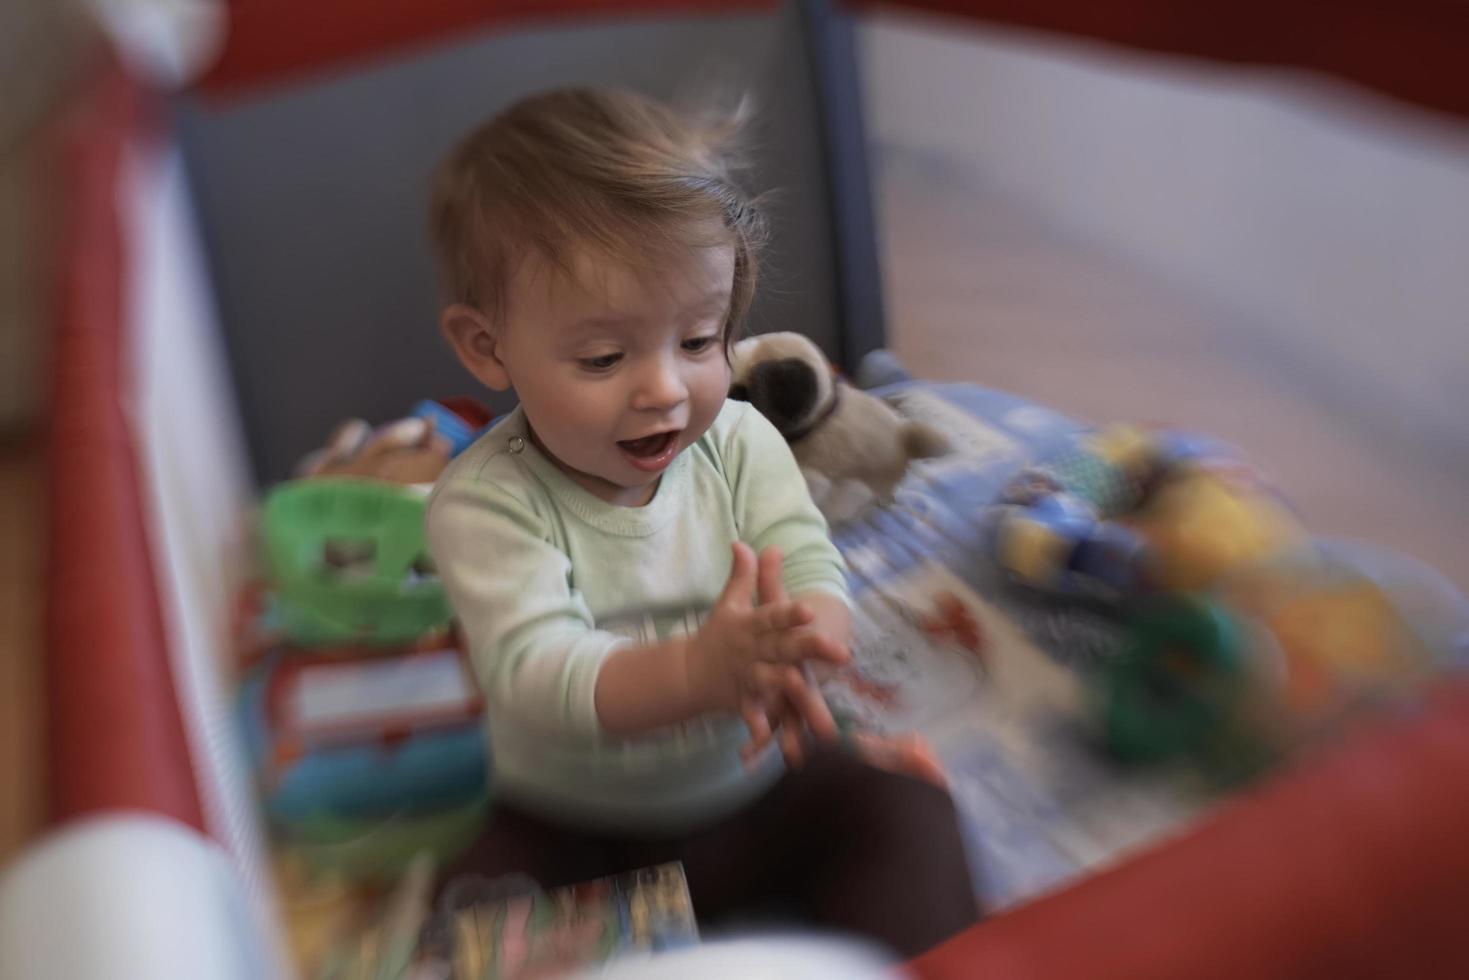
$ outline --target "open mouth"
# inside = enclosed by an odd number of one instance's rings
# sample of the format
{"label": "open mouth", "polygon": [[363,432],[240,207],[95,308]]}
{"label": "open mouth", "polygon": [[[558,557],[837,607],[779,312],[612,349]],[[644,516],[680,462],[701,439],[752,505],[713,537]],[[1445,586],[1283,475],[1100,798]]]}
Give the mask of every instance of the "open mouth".
{"label": "open mouth", "polygon": [[619,441],[618,445],[630,462],[637,468],[650,471],[661,469],[671,461],[678,444],[678,430],[658,433],[637,439]]}

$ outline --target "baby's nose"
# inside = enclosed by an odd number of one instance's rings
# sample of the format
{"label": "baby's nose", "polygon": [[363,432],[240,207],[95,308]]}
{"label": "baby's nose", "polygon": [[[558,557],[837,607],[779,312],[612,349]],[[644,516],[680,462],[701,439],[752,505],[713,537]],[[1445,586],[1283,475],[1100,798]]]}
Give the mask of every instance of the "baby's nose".
{"label": "baby's nose", "polygon": [[671,365],[660,363],[649,367],[641,376],[639,386],[634,399],[634,408],[654,410],[673,408],[687,399],[688,389],[680,373]]}

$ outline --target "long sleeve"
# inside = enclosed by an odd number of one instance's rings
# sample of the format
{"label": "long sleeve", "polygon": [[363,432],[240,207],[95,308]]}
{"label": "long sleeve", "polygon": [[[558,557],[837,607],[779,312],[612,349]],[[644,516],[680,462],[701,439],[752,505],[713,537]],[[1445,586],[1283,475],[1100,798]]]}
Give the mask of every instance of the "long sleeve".
{"label": "long sleeve", "polygon": [[742,539],[755,546],[779,545],[787,556],[786,580],[793,592],[845,594],[842,565],[788,449],[769,423],[747,406],[730,403],[703,438],[669,466],[652,501],[640,508],[619,507],[592,496],[534,447],[523,413],[518,409],[452,462],[428,503],[427,542],[458,618],[487,703],[486,730],[494,749],[498,786],[515,804],[563,822],[621,833],[680,832],[726,817],[759,796],[780,776],[779,758],[751,772],[739,754],[748,732],[733,716],[709,715],[626,739],[604,731],[596,714],[596,679],[609,656],[623,644],[664,641],[693,632],[728,580],[731,542]]}
{"label": "long sleeve", "polygon": [[456,480],[433,498],[426,521],[429,547],[462,628],[489,707],[503,721],[552,734],[592,735],[601,731],[594,704],[597,674],[605,658],[625,640],[594,628],[594,619],[584,598],[570,587],[570,559],[552,543],[547,524],[530,505],[499,486],[475,480]]}
{"label": "long sleeve", "polygon": [[827,524],[812,500],[802,474],[787,444],[772,424],[754,408],[748,408],[733,428],[722,453],[741,537],[758,552],[769,546],[779,547],[784,556],[784,581],[791,596],[817,591],[848,599],[844,562],[830,539]]}

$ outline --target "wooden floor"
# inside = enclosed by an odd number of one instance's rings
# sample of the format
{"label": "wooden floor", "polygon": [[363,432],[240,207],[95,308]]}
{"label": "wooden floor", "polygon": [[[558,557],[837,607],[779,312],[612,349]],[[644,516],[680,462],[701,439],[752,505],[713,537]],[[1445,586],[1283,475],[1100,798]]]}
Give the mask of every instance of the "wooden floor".
{"label": "wooden floor", "polygon": [[1273,474],[1316,533],[1359,538],[1389,546],[1439,567],[1460,587],[1469,591],[1469,553],[1462,531],[1462,516],[1469,501],[1469,475],[1445,469],[1430,453],[1417,453],[1351,419],[1275,360],[1225,311],[1211,309],[1058,232],[960,172],[891,148],[876,156],[889,341],[916,375],[937,379],[979,381],[1092,420],[1168,424],[1195,429],[1235,442]]}
{"label": "wooden floor", "polygon": [[0,443],[0,867],[39,827],[43,814],[42,751],[41,736],[44,699],[41,694],[39,643],[42,592],[40,538],[43,519],[40,454],[34,443],[18,444]]}

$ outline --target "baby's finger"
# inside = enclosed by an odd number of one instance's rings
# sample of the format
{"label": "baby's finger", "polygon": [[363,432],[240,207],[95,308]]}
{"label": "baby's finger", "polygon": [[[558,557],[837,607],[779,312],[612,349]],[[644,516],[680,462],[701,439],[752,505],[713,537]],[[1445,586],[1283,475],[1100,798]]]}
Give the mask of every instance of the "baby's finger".
{"label": "baby's finger", "polygon": [[752,768],[759,757],[773,741],[773,734],[758,742],[752,740],[745,743],[739,748],[740,761],[748,768]]}
{"label": "baby's finger", "polygon": [[869,733],[855,733],[853,743],[860,758],[869,764],[891,772],[923,779],[945,790],[949,788],[948,775],[932,747],[923,737],[915,734],[885,737]]}
{"label": "baby's finger", "polygon": [[783,757],[789,767],[794,768],[801,766],[805,758],[804,736],[805,725],[799,713],[788,697],[781,692],[767,699],[768,719]]}
{"label": "baby's finger", "polygon": [[783,555],[779,548],[771,546],[760,552],[758,560],[758,595],[760,604],[783,603],[788,599],[783,580]]}
{"label": "baby's finger", "polygon": [[756,696],[749,699],[763,715],[763,724],[757,722],[757,727],[762,729],[764,736],[758,740],[750,740],[741,749],[741,755],[746,764],[751,764],[769,746],[777,741],[779,729],[790,720],[790,708],[778,693],[767,697]]}
{"label": "baby's finger", "polygon": [[769,716],[766,706],[762,699],[753,697],[747,697],[741,700],[740,713],[750,733],[751,742],[769,742],[772,732]]}
{"label": "baby's finger", "polygon": [[779,729],[779,740],[782,754],[788,767],[796,770],[804,765],[805,755],[801,734],[801,726],[797,723],[785,722]]}
{"label": "baby's finger", "polygon": [[750,739],[740,750],[742,758],[746,763],[751,761],[771,743],[773,735],[770,717],[764,702],[760,699],[747,697],[741,701],[740,713],[750,733]]}
{"label": "baby's finger", "polygon": [[744,680],[746,686],[756,692],[760,699],[768,702],[777,701],[783,697],[785,686],[787,682],[786,667],[781,664],[762,661],[757,661],[748,665]]}
{"label": "baby's finger", "polygon": [[850,660],[850,652],[823,634],[806,630],[790,630],[765,637],[763,659],[776,660],[790,665],[807,661],[818,661],[839,666],[846,665]]}
{"label": "baby's finger", "polygon": [[824,741],[836,741],[839,734],[833,715],[818,687],[797,668],[791,667],[787,669],[783,690],[786,700],[812,734]]}
{"label": "baby's finger", "polygon": [[779,602],[762,605],[755,610],[752,619],[752,628],[757,635],[794,629],[811,623],[814,619],[814,614],[808,606],[800,603]]}
{"label": "baby's finger", "polygon": [[754,603],[756,583],[756,560],[752,549],[744,543],[736,541],[732,547],[732,566],[726,585],[718,601],[719,605],[725,605],[740,611],[748,611]]}

